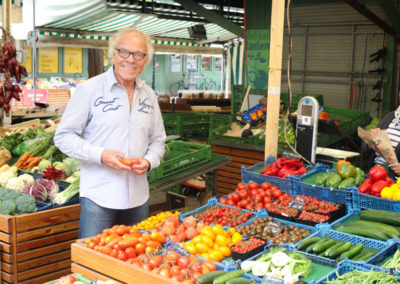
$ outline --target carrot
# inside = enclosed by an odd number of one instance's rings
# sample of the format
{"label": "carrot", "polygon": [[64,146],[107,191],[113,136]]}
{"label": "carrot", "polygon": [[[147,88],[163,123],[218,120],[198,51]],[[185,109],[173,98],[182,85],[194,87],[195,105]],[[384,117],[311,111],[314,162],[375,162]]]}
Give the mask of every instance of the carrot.
{"label": "carrot", "polygon": [[39,164],[41,158],[39,157],[33,157],[30,161],[30,162],[26,167],[26,169],[30,170],[31,169]]}
{"label": "carrot", "polygon": [[21,167],[30,156],[30,152],[26,152],[22,155],[21,155],[17,162],[15,164],[16,167],[19,168]]}

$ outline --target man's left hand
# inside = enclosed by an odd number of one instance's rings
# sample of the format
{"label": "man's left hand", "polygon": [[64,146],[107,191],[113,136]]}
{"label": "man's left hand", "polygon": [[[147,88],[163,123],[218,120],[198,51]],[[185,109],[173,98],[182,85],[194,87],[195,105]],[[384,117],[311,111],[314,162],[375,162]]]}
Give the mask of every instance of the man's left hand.
{"label": "man's left hand", "polygon": [[150,165],[150,162],[146,159],[142,158],[138,158],[138,159],[140,163],[138,164],[132,165],[131,168],[132,172],[137,175],[142,175],[147,173]]}

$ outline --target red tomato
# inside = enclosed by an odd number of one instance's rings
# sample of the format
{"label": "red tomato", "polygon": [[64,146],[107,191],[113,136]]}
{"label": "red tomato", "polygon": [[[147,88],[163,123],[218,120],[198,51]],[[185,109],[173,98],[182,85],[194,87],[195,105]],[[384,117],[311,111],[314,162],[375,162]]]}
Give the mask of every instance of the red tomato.
{"label": "red tomato", "polygon": [[145,253],[145,249],[146,249],[145,245],[142,243],[138,243],[137,245],[136,243],[135,250],[137,254],[141,254]]}
{"label": "red tomato", "polygon": [[240,197],[238,193],[232,193],[231,195],[232,197],[232,199],[235,203],[236,202],[240,200]]}
{"label": "red tomato", "polygon": [[235,206],[235,202],[232,200],[228,200],[226,204],[231,206]]}
{"label": "red tomato", "polygon": [[123,158],[119,160],[120,162],[121,163],[127,166],[131,166],[131,162],[130,159],[126,158]]}
{"label": "red tomato", "polygon": [[249,184],[249,187],[252,191],[254,189],[258,189],[259,188],[258,183],[254,182],[253,182]]}
{"label": "red tomato", "polygon": [[263,202],[266,204],[270,204],[272,201],[270,197],[268,196],[266,196],[263,198]]}
{"label": "red tomato", "polygon": [[257,189],[253,189],[250,191],[250,195],[253,196],[257,195],[258,194],[258,190]]}
{"label": "red tomato", "polygon": [[236,188],[237,191],[246,190],[247,187],[246,184],[242,183],[239,183]]}
{"label": "red tomato", "polygon": [[246,190],[241,190],[240,189],[239,194],[240,199],[243,199],[247,197],[247,195],[248,195]]}
{"label": "red tomato", "polygon": [[133,165],[140,164],[140,159],[136,158],[129,158],[129,160],[132,166]]}
{"label": "red tomato", "polygon": [[171,266],[170,273],[173,275],[179,275],[180,273],[180,268],[177,266],[173,266],[172,268]]}
{"label": "red tomato", "polygon": [[163,257],[160,255],[155,255],[150,258],[149,263],[152,267],[153,268],[157,268],[161,266],[159,265],[161,265],[163,261]]}
{"label": "red tomato", "polygon": [[282,195],[282,191],[277,187],[273,189],[272,194],[273,197],[278,198]]}
{"label": "red tomato", "polygon": [[136,253],[134,248],[132,247],[128,247],[127,249],[126,247],[125,253],[128,258],[134,258],[136,257]]}
{"label": "red tomato", "polygon": [[223,204],[227,204],[227,199],[223,198],[222,198],[218,201]]}
{"label": "red tomato", "polygon": [[171,276],[170,271],[167,269],[162,269],[158,272],[159,274],[159,275],[163,277],[170,278]]}
{"label": "red tomato", "polygon": [[167,255],[166,260],[174,264],[177,264],[180,257],[179,254],[178,254],[174,252],[171,252]]}
{"label": "red tomato", "polygon": [[265,182],[261,184],[261,188],[265,190],[269,189],[271,186],[269,183]]}
{"label": "red tomato", "polygon": [[189,258],[185,256],[181,256],[178,261],[178,266],[182,269],[186,269],[188,266],[190,262],[190,259]]}
{"label": "red tomato", "polygon": [[217,269],[216,265],[212,260],[208,259],[207,259],[202,263],[205,265],[209,268],[210,271],[215,271]]}
{"label": "red tomato", "polygon": [[128,259],[124,251],[120,250],[119,252],[118,250],[117,258],[124,261]]}

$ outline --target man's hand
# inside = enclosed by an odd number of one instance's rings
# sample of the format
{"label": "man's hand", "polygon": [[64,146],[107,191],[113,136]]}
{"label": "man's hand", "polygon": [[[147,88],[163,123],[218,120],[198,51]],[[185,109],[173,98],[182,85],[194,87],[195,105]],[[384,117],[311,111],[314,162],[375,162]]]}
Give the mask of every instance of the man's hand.
{"label": "man's hand", "polygon": [[101,162],[108,167],[115,170],[122,171],[131,170],[131,168],[121,163],[119,160],[120,159],[124,158],[124,154],[119,151],[115,150],[104,150],[101,157]]}
{"label": "man's hand", "polygon": [[376,132],[380,131],[382,129],[378,128],[376,128],[368,130],[373,133]]}
{"label": "man's hand", "polygon": [[400,176],[400,163],[392,163],[394,164],[389,164],[390,169],[394,171],[394,173],[398,176]]}
{"label": "man's hand", "polygon": [[149,168],[150,163],[149,162],[147,159],[142,158],[138,158],[138,159],[140,163],[138,164],[132,165],[131,168],[132,172],[137,175],[142,175],[147,173]]}

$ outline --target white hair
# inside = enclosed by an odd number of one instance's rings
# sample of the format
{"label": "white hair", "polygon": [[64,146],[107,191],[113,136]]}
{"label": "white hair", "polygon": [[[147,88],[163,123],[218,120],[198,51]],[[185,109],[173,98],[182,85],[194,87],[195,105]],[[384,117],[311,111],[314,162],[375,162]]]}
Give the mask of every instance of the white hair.
{"label": "white hair", "polygon": [[151,62],[153,55],[153,51],[154,51],[150,36],[139,30],[134,28],[125,28],[113,34],[109,41],[108,48],[108,56],[111,62],[113,62],[113,56],[116,49],[116,47],[121,38],[125,35],[131,33],[141,37],[144,41],[146,45],[146,50],[145,65],[146,65],[150,62]]}

